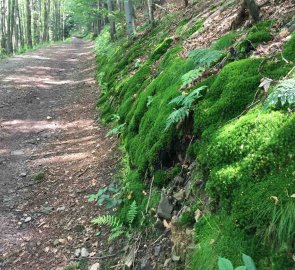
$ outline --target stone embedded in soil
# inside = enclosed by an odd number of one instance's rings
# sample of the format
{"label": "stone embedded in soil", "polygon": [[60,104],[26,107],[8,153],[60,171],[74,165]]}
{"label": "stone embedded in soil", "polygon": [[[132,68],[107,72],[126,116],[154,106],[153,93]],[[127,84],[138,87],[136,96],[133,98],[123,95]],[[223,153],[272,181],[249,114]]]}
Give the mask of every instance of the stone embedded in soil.
{"label": "stone embedded in soil", "polygon": [[157,213],[158,217],[162,218],[163,219],[170,220],[171,218],[171,214],[173,207],[169,202],[169,201],[166,195],[162,193],[161,195],[161,199],[157,209]]}
{"label": "stone embedded in soil", "polygon": [[179,191],[174,193],[173,196],[177,201],[182,201],[185,197],[186,192],[184,191],[186,190],[182,189]]}
{"label": "stone embedded in soil", "polygon": [[27,175],[28,174],[24,172],[20,174],[20,177],[26,177]]}
{"label": "stone embedded in soil", "polygon": [[30,216],[28,217],[23,221],[26,223],[30,222],[32,219]]}
{"label": "stone embedded in soil", "polygon": [[94,264],[88,268],[90,269],[88,270],[99,270],[100,268],[100,263],[96,263]]}
{"label": "stone embedded in soil", "polygon": [[74,255],[76,258],[80,257],[81,251],[81,249],[79,248],[75,250]]}
{"label": "stone embedded in soil", "polygon": [[88,257],[89,255],[89,254],[86,248],[83,247],[81,250],[81,257],[84,258]]}
{"label": "stone embedded in soil", "polygon": [[161,245],[160,247],[159,245],[155,247],[154,250],[154,254],[157,258],[159,256],[161,249]]}
{"label": "stone embedded in soil", "polygon": [[11,155],[14,156],[19,156],[24,155],[24,151],[20,150],[14,150],[16,151],[11,151]]}

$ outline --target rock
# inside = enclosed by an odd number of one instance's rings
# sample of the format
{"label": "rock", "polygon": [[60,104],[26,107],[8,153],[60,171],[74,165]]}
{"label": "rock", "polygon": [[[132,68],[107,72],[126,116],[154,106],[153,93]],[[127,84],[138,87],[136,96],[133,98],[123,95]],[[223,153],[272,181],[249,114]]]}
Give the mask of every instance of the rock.
{"label": "rock", "polygon": [[99,270],[100,268],[100,264],[98,263],[97,263],[93,264],[93,265],[89,267],[89,270]]}
{"label": "rock", "polygon": [[84,258],[88,257],[89,255],[89,254],[86,248],[83,247],[81,250],[81,257]]}
{"label": "rock", "polygon": [[64,206],[60,206],[62,207],[58,207],[57,210],[58,211],[64,211],[66,207]]}
{"label": "rock", "polygon": [[46,116],[48,117],[45,119],[50,120],[53,118],[51,116]]}
{"label": "rock", "polygon": [[113,254],[114,250],[114,248],[115,247],[111,246],[109,248],[109,253],[112,254]]}
{"label": "rock", "polygon": [[163,219],[170,220],[171,218],[171,214],[173,207],[169,202],[169,201],[166,195],[162,192],[161,197],[161,199],[157,209],[157,213],[158,217],[162,218]]}
{"label": "rock", "polygon": [[143,270],[147,270],[152,269],[151,265],[148,258],[144,257],[146,258],[142,258],[140,261],[140,269]]}
{"label": "rock", "polygon": [[76,258],[80,257],[81,251],[81,249],[79,248],[75,250],[74,255]]}
{"label": "rock", "polygon": [[26,177],[27,175],[28,174],[24,172],[20,174],[20,177]]}
{"label": "rock", "polygon": [[23,221],[26,223],[30,222],[32,219],[30,216],[28,217]]}
{"label": "rock", "polygon": [[182,201],[185,197],[186,192],[184,191],[186,190],[182,189],[181,190],[173,194],[173,197],[178,201]]}
{"label": "rock", "polygon": [[47,207],[42,207],[40,210],[41,213],[49,215],[47,214],[50,214],[54,209],[54,207],[49,206]]}
{"label": "rock", "polygon": [[161,247],[162,246],[157,245],[154,249],[154,256],[158,257],[160,253]]}
{"label": "rock", "polygon": [[185,179],[184,178],[180,176],[176,176],[174,179],[175,183],[178,184],[182,184],[183,183]]}
{"label": "rock", "polygon": [[24,151],[20,150],[14,150],[16,151],[12,151],[11,154],[13,156],[17,156],[24,155]]}

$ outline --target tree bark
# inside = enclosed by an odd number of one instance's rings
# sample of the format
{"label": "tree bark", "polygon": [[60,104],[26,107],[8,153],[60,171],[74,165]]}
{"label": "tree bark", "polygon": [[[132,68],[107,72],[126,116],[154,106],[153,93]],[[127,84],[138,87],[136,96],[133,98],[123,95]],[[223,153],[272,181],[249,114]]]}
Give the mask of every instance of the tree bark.
{"label": "tree bark", "polygon": [[148,10],[149,18],[149,22],[153,25],[155,24],[154,15],[155,5],[154,0],[148,0]]}
{"label": "tree bark", "polygon": [[109,14],[108,18],[110,25],[110,31],[111,39],[113,40],[115,39],[116,29],[115,20],[114,22],[113,14],[112,14],[114,9],[113,8],[113,4],[112,0],[107,0],[108,11],[110,15]]}
{"label": "tree bark", "polygon": [[29,48],[32,48],[32,39],[31,22],[31,13],[30,0],[26,0],[26,6],[27,18],[26,22],[27,34],[27,44]]}
{"label": "tree bark", "polygon": [[127,34],[130,42],[131,41],[134,39],[136,33],[135,30],[135,22],[134,11],[133,7],[132,0],[124,0],[125,15],[127,27]]}

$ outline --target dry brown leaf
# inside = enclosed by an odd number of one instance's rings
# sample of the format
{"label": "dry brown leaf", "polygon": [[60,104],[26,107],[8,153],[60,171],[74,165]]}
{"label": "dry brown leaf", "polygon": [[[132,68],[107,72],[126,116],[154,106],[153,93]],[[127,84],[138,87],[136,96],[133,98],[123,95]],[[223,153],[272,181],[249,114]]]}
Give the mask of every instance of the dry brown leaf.
{"label": "dry brown leaf", "polygon": [[265,93],[267,93],[270,86],[273,80],[269,78],[265,77],[261,79],[261,83],[260,83],[259,87],[264,89]]}

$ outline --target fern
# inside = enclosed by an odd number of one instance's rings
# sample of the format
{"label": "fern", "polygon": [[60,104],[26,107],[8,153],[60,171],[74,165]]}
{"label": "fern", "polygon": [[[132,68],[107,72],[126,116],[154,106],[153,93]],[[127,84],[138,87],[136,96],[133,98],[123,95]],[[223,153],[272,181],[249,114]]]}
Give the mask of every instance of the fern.
{"label": "fern", "polygon": [[183,107],[181,108],[176,110],[171,113],[168,118],[166,124],[165,131],[166,131],[174,124],[176,124],[182,122],[189,114],[189,109],[185,107]]}
{"label": "fern", "polygon": [[111,233],[108,239],[110,241],[111,241],[117,238],[123,234],[125,233],[124,227],[123,226],[119,219],[117,217],[110,215],[104,215],[96,218],[91,221],[94,224],[99,225],[103,225],[107,226],[111,228]]}
{"label": "fern", "polygon": [[124,131],[126,123],[125,123],[123,124],[122,124],[114,128],[108,132],[106,136],[111,136],[120,134]]}
{"label": "fern", "polygon": [[192,106],[194,102],[202,96],[201,92],[207,88],[207,86],[202,86],[192,91],[191,93],[187,94],[181,93],[183,94],[173,99],[169,102],[169,104],[173,104],[181,107],[173,111],[168,117],[166,123],[165,131],[166,131],[174,124],[180,123],[180,122],[184,121],[185,118],[188,117]]}
{"label": "fern", "polygon": [[136,216],[138,212],[138,209],[136,201],[133,201],[131,205],[130,204],[130,209],[128,211],[127,216],[127,220],[130,226],[133,223],[134,219]]}
{"label": "fern", "polygon": [[189,52],[189,56],[192,60],[198,69],[198,67],[203,67],[208,68],[213,64],[217,62],[223,56],[223,52],[209,48],[200,48]]}
{"label": "fern", "polygon": [[98,225],[103,225],[108,226],[112,228],[118,227],[122,225],[120,221],[117,217],[110,215],[102,215],[104,216],[99,216],[91,221],[91,223]]}
{"label": "fern", "polygon": [[183,88],[187,85],[191,83],[200,77],[203,73],[205,69],[203,67],[199,67],[199,68],[192,70],[182,76],[182,84],[181,88]]}
{"label": "fern", "polygon": [[288,103],[290,105],[291,105],[295,103],[295,78],[291,78],[293,79],[288,79],[280,81],[274,88],[272,93],[270,94],[265,103],[264,108],[265,109],[269,108],[270,106],[275,105],[279,103],[283,106]]}

